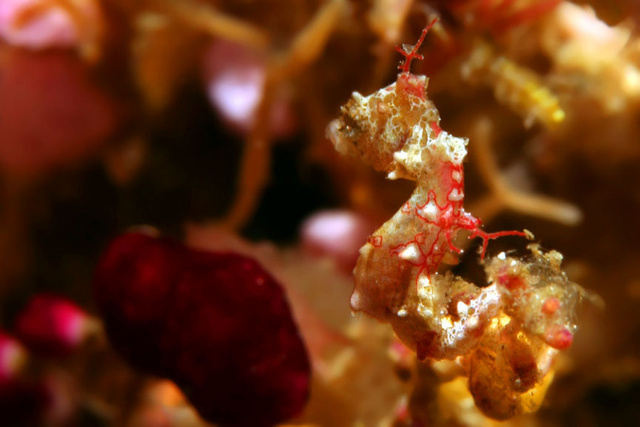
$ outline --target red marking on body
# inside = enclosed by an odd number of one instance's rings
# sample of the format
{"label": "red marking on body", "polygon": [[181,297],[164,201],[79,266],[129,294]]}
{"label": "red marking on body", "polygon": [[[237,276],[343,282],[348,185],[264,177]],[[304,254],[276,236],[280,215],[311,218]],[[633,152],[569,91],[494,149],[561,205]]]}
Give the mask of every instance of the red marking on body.
{"label": "red marking on body", "polygon": [[395,255],[401,256],[402,252],[406,250],[410,246],[415,246],[419,253],[421,258],[419,262],[413,262],[407,259],[406,261],[415,266],[423,266],[424,262],[425,254],[422,248],[422,243],[424,243],[424,238],[422,232],[414,237],[414,239],[404,244],[400,244],[390,248],[390,252]]}
{"label": "red marking on body", "polygon": [[375,236],[370,236],[367,240],[368,243],[377,248],[381,247],[382,245],[383,237],[379,235]]}
{"label": "red marking on body", "polygon": [[544,341],[550,346],[559,350],[563,350],[568,348],[572,345],[573,339],[573,335],[566,327],[559,325],[550,326],[545,332]]}
{"label": "red marking on body", "polygon": [[517,274],[511,274],[506,272],[498,274],[496,278],[496,282],[501,286],[511,291],[518,291],[526,288],[526,283],[523,278],[523,277]]}
{"label": "red marking on body", "polygon": [[515,236],[526,237],[526,233],[519,231],[504,231],[500,232],[488,233],[483,230],[479,228],[476,228],[469,237],[471,239],[478,237],[482,239],[483,241],[481,253],[481,260],[484,260],[486,254],[486,250],[488,245],[488,241],[501,237],[510,236]]}
{"label": "red marking on body", "polygon": [[433,135],[437,138],[442,131],[442,128],[435,122],[430,122],[429,124],[435,135]]}
{"label": "red marking on body", "polygon": [[426,92],[425,87],[426,81],[420,79],[416,76],[412,74],[406,73],[402,73],[398,75],[396,87],[396,91],[423,99],[426,99]]}
{"label": "red marking on body", "polygon": [[[442,193],[447,195],[456,189],[460,194],[464,194],[464,174],[462,164],[455,164],[451,162],[445,162],[440,168],[438,172],[439,186]],[[462,209],[463,199],[452,203],[457,205],[458,208]],[[456,176],[460,179],[455,179],[454,176]]]}
{"label": "red marking on body", "polygon": [[406,202],[403,206],[401,210],[402,213],[405,214],[410,214],[411,212],[411,206],[409,202]]}
{"label": "red marking on body", "polygon": [[543,304],[542,308],[542,312],[547,315],[549,315],[553,314],[558,310],[560,306],[560,302],[557,298],[553,297],[548,297]]}
{"label": "red marking on body", "polygon": [[[439,203],[435,190],[429,190],[426,202],[422,205],[416,205],[414,212],[417,217],[433,227],[426,236],[421,233],[415,236],[413,240],[395,247],[390,251],[398,256],[410,245],[415,243],[421,255],[419,263],[406,260],[413,265],[422,267],[416,279],[416,285],[421,274],[425,273],[429,276],[436,272],[448,250],[458,254],[464,252],[452,243],[459,230],[465,230],[471,232],[470,238],[480,237],[483,241],[481,255],[481,259],[484,260],[488,241],[499,237],[512,235],[525,236],[525,232],[515,231],[505,231],[493,233],[488,233],[481,229],[481,221],[465,211],[462,206],[463,197],[458,200],[451,200],[447,198],[446,203]],[[464,185],[462,165],[446,162],[438,172],[440,186],[439,191],[447,196],[454,191],[463,196],[464,192]],[[425,215],[424,210],[431,203],[435,208],[435,214]],[[422,244],[427,238],[431,241],[429,245]],[[407,203],[401,211],[405,213]]]}

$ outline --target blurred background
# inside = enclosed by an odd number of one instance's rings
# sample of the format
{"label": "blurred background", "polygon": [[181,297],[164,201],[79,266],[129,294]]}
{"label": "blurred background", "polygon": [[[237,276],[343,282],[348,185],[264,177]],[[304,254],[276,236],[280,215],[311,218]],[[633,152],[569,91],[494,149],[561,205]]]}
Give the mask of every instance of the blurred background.
{"label": "blurred background", "polygon": [[[202,425],[206,423],[173,383],[149,376],[127,364],[105,338],[92,292],[96,264],[112,239],[132,227],[147,226],[189,247],[238,253],[256,260],[282,284],[311,361],[311,394],[291,423],[326,426],[433,425],[495,425],[470,404],[470,397],[449,366],[420,365],[394,338],[389,327],[350,313],[351,273],[360,247],[370,234],[404,204],[415,184],[390,180],[357,161],[339,155],[325,136],[326,127],[354,90],[366,95],[395,81],[400,56],[394,47],[417,40],[425,24],[438,17],[411,71],[429,76],[428,95],[440,111],[444,131],[470,139],[465,178],[468,210],[483,221],[487,230],[529,229],[544,248],[561,251],[569,278],[602,298],[605,308],[586,302],[578,315],[578,331],[572,348],[557,362],[555,379],[540,411],[505,422],[514,425],[633,425],[640,422],[640,208],[640,3],[634,0],[561,1],[557,0],[140,0],[0,0],[0,291],[2,408],[12,414],[1,425]],[[50,309],[51,303],[32,309],[35,296],[57,295],[83,326],[61,355],[39,350],[27,338],[46,327],[18,320]],[[475,250],[469,250],[454,271],[483,283]],[[490,244],[489,253],[523,249],[527,242],[508,238]]]}

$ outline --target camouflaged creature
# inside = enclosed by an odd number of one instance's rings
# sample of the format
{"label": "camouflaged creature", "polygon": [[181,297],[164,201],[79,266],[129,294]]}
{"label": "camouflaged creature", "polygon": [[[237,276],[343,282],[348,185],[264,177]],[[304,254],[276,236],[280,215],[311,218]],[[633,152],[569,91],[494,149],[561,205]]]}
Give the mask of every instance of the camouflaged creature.
{"label": "camouflaged creature", "polygon": [[419,359],[456,359],[466,368],[471,391],[478,405],[487,415],[501,419],[538,409],[551,374],[553,355],[571,345],[575,328],[573,320],[574,308],[580,296],[579,287],[568,280],[560,268],[561,255],[555,251],[545,254],[531,244],[532,256],[526,260],[512,258],[503,253],[484,263],[491,286],[482,288],[442,270],[444,264],[454,264],[462,251],[452,243],[459,232],[467,231],[470,238],[479,237],[483,240],[481,255],[483,262],[488,240],[507,235],[529,236],[525,232],[515,231],[488,233],[481,229],[481,222],[463,209],[464,191],[463,162],[468,141],[454,136],[441,129],[439,113],[427,96],[428,77],[410,74],[409,68],[412,58],[422,59],[417,50],[434,21],[424,30],[416,46],[404,46],[400,51],[406,58],[396,82],[366,97],[356,92],[341,110],[341,116],[328,125],[327,135],[340,153],[359,158],[392,179],[402,178],[416,181],[416,189],[402,208],[373,234],[362,248],[354,273],[355,286],[351,299],[351,308],[391,324],[400,339],[417,353]]}

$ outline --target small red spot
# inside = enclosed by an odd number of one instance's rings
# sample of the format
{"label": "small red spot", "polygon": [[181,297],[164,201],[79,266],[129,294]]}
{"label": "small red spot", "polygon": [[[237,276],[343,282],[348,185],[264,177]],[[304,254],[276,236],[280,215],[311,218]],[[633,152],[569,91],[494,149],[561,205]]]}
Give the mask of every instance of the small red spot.
{"label": "small red spot", "polygon": [[511,291],[521,290],[526,287],[524,280],[520,275],[511,274],[507,273],[502,273],[497,276],[497,283]]}
{"label": "small red spot", "polygon": [[573,335],[566,327],[559,325],[554,325],[549,327],[545,333],[544,339],[547,344],[554,348],[559,350],[563,350],[568,348],[572,345],[573,339]]}
{"label": "small red spot", "polygon": [[431,128],[434,132],[435,133],[435,137],[439,137],[437,136],[442,132],[442,128],[435,122],[430,122],[429,124]]}
{"label": "small red spot", "polygon": [[409,214],[411,211],[411,205],[407,201],[403,206],[401,210],[402,213],[405,214]]}
{"label": "small red spot", "polygon": [[560,306],[560,302],[557,298],[553,297],[548,297],[543,304],[542,308],[542,312],[545,314],[550,315],[556,312]]}
{"label": "small red spot", "polygon": [[375,236],[370,236],[367,240],[368,243],[377,248],[381,247],[382,245],[383,237],[379,235]]}

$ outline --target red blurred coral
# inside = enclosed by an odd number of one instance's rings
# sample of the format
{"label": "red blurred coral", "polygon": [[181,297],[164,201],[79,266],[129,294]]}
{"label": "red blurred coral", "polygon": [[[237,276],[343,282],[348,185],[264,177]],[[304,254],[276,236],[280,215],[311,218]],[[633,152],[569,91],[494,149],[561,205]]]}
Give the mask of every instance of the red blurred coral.
{"label": "red blurred coral", "polygon": [[309,384],[310,366],[306,350],[291,316],[290,310],[281,286],[255,261],[242,255],[196,251],[168,239],[130,232],[119,237],[110,245],[99,264],[94,281],[95,296],[111,341],[124,357],[142,370],[170,378],[178,384],[202,416],[209,421],[229,425],[271,425],[297,415],[306,403]]}
{"label": "red blurred coral", "polygon": [[157,239],[144,234],[133,233],[123,235],[113,241],[103,255],[95,274],[94,285],[94,296],[112,344],[125,359],[139,369],[161,376],[167,376],[161,343],[164,327],[165,316],[170,310],[174,289],[182,274],[184,251],[181,246],[166,239]]}

